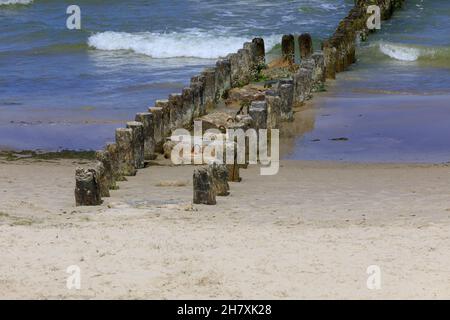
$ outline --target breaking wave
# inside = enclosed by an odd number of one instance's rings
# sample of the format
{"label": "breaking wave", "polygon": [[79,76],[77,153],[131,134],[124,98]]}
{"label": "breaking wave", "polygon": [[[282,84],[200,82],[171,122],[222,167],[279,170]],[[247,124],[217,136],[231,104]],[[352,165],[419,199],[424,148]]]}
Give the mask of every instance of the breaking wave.
{"label": "breaking wave", "polygon": [[385,55],[396,60],[413,62],[411,61],[445,61],[450,62],[450,48],[446,47],[433,47],[417,46],[401,44],[397,44],[385,42],[380,42],[378,45],[380,52]]}
{"label": "breaking wave", "polygon": [[33,0],[0,0],[0,6],[3,5],[11,5],[20,4],[25,5],[33,3]]}
{"label": "breaking wave", "polygon": [[416,48],[397,45],[386,43],[380,43],[379,48],[380,51],[384,54],[394,59],[404,61],[415,61],[420,57],[421,53],[420,49]]}
{"label": "breaking wave", "polygon": [[[250,40],[249,38],[232,36],[219,36],[203,32],[173,33],[154,33],[150,32],[132,33],[107,31],[91,35],[88,39],[88,45],[93,48],[100,50],[114,51],[117,50],[126,50],[156,58],[191,58],[214,59],[225,56],[242,48],[243,43]],[[281,40],[279,36],[264,37],[266,45],[266,50],[269,51]]]}

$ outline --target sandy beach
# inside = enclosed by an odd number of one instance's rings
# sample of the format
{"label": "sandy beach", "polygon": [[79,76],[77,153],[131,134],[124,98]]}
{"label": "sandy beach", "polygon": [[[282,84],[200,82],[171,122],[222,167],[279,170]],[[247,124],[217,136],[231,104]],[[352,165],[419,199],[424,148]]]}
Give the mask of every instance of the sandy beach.
{"label": "sandy beach", "polygon": [[[450,298],[449,274],[450,190],[450,171],[448,165],[380,164],[352,164],[327,162],[283,161],[279,174],[271,177],[260,176],[258,167],[242,170],[243,182],[231,184],[231,196],[218,198],[218,206],[192,205],[192,166],[174,167],[165,162],[139,171],[138,175],[120,184],[120,190],[114,191],[101,207],[75,207],[73,196],[73,171],[83,160],[38,161],[26,159],[11,162],[2,160],[0,166],[0,239],[2,248],[0,271],[0,298],[74,299],[83,298],[180,299],[195,298],[297,299],[304,298],[381,299]],[[81,269],[81,290],[66,289],[66,267],[77,264]],[[378,265],[381,269],[381,290],[369,290],[366,285],[367,277],[366,270],[369,265]]]}
{"label": "sandy beach", "polygon": [[[445,31],[450,5],[410,0],[378,1],[383,27],[375,34],[370,30],[367,7],[374,1],[280,1],[187,3],[179,0],[143,1],[133,4],[83,4],[83,27],[71,28],[60,17],[69,9],[57,2],[10,1],[1,3],[0,18],[4,31],[0,38],[0,299],[450,299],[450,153],[448,115],[450,111],[449,61],[450,47]],[[262,176],[257,165],[241,170],[242,182],[230,182],[230,196],[217,198],[217,205],[193,204],[193,184],[197,203],[214,203],[218,183],[236,179],[233,169],[212,165],[193,176],[193,165],[176,166],[162,155],[174,147],[167,140],[178,128],[191,129],[194,119],[224,132],[228,128],[280,129],[280,171],[274,176]],[[71,270],[80,270],[79,288],[73,286]]]}

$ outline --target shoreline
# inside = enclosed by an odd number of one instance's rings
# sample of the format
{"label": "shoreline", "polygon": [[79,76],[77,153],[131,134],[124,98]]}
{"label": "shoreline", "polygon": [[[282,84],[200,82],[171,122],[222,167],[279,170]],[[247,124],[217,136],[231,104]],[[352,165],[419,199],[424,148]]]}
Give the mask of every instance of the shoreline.
{"label": "shoreline", "polygon": [[[337,80],[327,80],[326,91],[314,93],[314,99],[305,101],[303,105],[292,108],[295,114],[293,122],[284,122],[281,127],[280,144],[280,159],[290,160],[366,164],[431,164],[444,165],[450,161],[450,157],[440,156],[428,151],[426,160],[418,161],[390,157],[386,160],[375,157],[370,158],[370,153],[363,152],[363,160],[353,158],[340,160],[329,158],[318,149],[316,158],[309,159],[301,155],[297,158],[294,154],[305,150],[306,145],[301,148],[297,145],[298,141],[306,139],[304,143],[314,144],[323,143],[330,145],[324,150],[335,153],[345,153],[349,145],[361,143],[351,135],[353,134],[364,135],[371,137],[377,137],[366,128],[355,122],[355,130],[351,127],[345,130],[353,133],[347,134],[333,133],[331,123],[323,129],[318,129],[325,115],[328,124],[337,115],[340,122],[343,120],[339,117],[354,111],[355,115],[365,114],[365,121],[375,121],[368,115],[384,112],[377,103],[384,107],[396,104],[399,99],[403,101],[404,97],[408,100],[415,97],[408,95],[394,95],[382,93],[375,95],[360,95],[359,91],[354,93],[351,85],[353,76],[357,75],[357,70],[348,71],[344,76],[339,75]],[[31,150],[24,150],[0,147],[0,158],[7,159],[12,161],[24,158],[47,159],[83,159],[94,160],[96,150],[90,149],[69,150],[63,149],[54,151],[41,149]],[[411,125],[407,120],[398,126],[398,131],[413,127],[425,131],[428,127],[424,126],[424,116],[434,114],[445,114],[445,109],[448,105],[442,95],[427,95],[425,99],[436,98],[432,111],[430,105],[425,107],[421,101],[414,101],[407,106],[409,114],[408,119],[414,114],[423,115],[419,118],[422,126]],[[350,105],[360,101],[370,101],[375,107],[351,109]],[[349,141],[330,141],[341,136],[350,137]],[[322,136],[329,132],[322,141],[314,141],[318,136]],[[444,134],[434,136],[431,140],[439,141]],[[390,127],[384,127],[382,122],[377,130],[383,131]],[[433,160],[437,156],[442,160]],[[389,109],[391,114],[395,109]],[[363,147],[367,142],[361,142]],[[413,134],[410,139],[414,140]],[[386,151],[381,154],[385,155]]]}

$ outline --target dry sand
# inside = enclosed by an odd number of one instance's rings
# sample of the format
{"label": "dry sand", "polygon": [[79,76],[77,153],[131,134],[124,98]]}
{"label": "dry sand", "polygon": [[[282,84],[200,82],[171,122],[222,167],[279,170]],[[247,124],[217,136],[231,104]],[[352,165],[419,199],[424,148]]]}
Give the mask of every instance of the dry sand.
{"label": "dry sand", "polygon": [[[21,160],[12,162],[0,161],[0,298],[76,299],[83,298],[136,298],[140,299],[193,298],[293,298],[359,298],[368,299],[391,298],[450,298],[450,168],[445,165],[380,164],[355,164],[308,162],[284,162],[277,176],[260,176],[258,168],[254,167],[242,171],[243,182],[231,184],[231,196],[218,199],[218,206],[192,205],[192,167],[152,166],[141,171],[127,182],[120,183],[120,190],[114,191],[100,208],[74,207],[74,170],[78,163],[72,160],[46,161]],[[81,269],[81,290],[66,289],[66,267],[77,264]],[[381,269],[381,290],[369,290],[366,285],[368,265],[378,265]]]}

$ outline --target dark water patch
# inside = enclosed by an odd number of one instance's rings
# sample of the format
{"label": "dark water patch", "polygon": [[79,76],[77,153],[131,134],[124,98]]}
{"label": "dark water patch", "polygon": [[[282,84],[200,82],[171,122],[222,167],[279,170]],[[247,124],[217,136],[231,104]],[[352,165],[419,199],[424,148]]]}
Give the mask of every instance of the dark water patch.
{"label": "dark water patch", "polygon": [[[443,163],[450,161],[450,128],[447,114],[450,114],[450,94],[441,96],[354,95],[349,93],[344,96],[341,92],[338,96],[333,95],[318,99],[317,104],[318,108],[314,111],[312,130],[297,138],[286,155],[284,159],[307,160],[323,160],[361,162],[406,162]],[[319,116],[325,112],[330,115],[326,117]],[[304,117],[302,111],[295,116]]]}
{"label": "dark water patch", "polygon": [[4,101],[0,100],[0,105],[7,106],[19,106],[23,104],[20,102],[8,100]]}
{"label": "dark water patch", "polygon": [[73,159],[90,160],[95,160],[95,151],[66,150],[62,150],[54,152],[48,152],[41,150],[6,150],[4,151],[0,151],[0,158],[3,158],[8,161],[15,161],[25,159],[48,160]]}
{"label": "dark water patch", "polygon": [[155,83],[150,83],[136,84],[123,87],[122,90],[129,92],[145,90],[159,89],[168,90],[166,89],[175,90],[181,92],[181,91],[185,86],[186,88],[186,83],[180,82],[153,82]]}
{"label": "dark water patch", "polygon": [[116,124],[61,124],[47,125],[23,126],[12,124],[0,125],[0,145],[10,149],[21,150],[36,150],[57,151],[62,149],[75,150],[100,150],[109,142],[115,141],[115,129],[124,126],[118,123]]}

